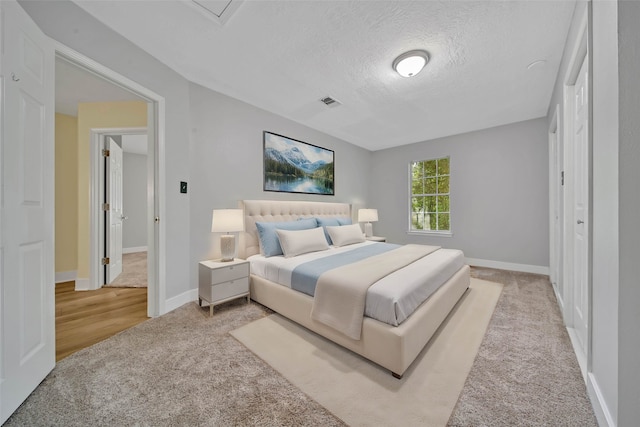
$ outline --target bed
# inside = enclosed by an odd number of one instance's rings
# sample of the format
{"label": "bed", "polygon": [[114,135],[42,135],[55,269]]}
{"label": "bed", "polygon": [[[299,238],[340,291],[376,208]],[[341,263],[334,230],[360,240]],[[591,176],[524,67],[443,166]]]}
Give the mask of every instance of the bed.
{"label": "bed", "polygon": [[[276,273],[268,274],[269,266],[261,255],[257,223],[294,221],[305,218],[352,218],[350,204],[297,201],[246,200],[242,202],[245,218],[245,231],[240,240],[239,255],[251,262],[250,293],[252,299],[297,323],[389,370],[397,378],[401,378],[470,285],[469,267],[459,260],[459,251],[439,250],[433,253],[441,257],[456,259],[455,267],[440,268],[439,272],[444,282],[423,302],[419,302],[413,313],[398,313],[397,305],[379,314],[370,313],[369,298],[367,294],[367,306],[357,340],[313,318],[314,297],[277,282]],[[386,278],[387,286],[397,277],[396,281],[404,283],[422,269],[420,264],[411,264]],[[283,256],[272,258],[282,264],[294,264],[294,269],[299,260],[282,260]],[[433,255],[426,255],[420,262],[435,263]],[[382,245],[378,243],[366,242],[357,246]],[[379,285],[377,281],[369,290]]]}

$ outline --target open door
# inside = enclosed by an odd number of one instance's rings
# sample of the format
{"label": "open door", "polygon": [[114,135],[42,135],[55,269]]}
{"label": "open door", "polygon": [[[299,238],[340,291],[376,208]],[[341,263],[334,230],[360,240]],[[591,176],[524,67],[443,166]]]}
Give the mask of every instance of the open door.
{"label": "open door", "polygon": [[2,0],[0,4],[1,41],[2,50],[0,80],[2,115],[0,194],[0,289],[0,424],[9,417],[55,366],[54,222],[54,46],[50,39],[44,35],[17,2]]}
{"label": "open door", "polygon": [[108,206],[105,224],[106,224],[106,233],[105,237],[106,247],[106,256],[109,260],[106,266],[106,283],[110,285],[122,272],[122,251],[123,221],[125,217],[123,213],[123,150],[110,136],[106,136],[106,143],[106,189],[105,194],[106,202]]}

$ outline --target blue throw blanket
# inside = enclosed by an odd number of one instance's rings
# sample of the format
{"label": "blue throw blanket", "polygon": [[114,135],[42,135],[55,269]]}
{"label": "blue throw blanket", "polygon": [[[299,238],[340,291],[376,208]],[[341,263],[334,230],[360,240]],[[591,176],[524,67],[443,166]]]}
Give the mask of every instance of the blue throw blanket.
{"label": "blue throw blanket", "polygon": [[329,270],[362,260],[366,258],[387,252],[400,247],[400,245],[384,243],[377,243],[357,248],[352,250],[311,261],[301,264],[294,269],[292,273],[291,284],[292,289],[309,295],[314,297],[316,284],[320,275]]}

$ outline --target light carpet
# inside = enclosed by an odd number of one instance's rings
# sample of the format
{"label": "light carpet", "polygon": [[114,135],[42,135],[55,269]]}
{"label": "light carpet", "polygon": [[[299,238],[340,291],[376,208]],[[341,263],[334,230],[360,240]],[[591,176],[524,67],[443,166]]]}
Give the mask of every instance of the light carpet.
{"label": "light carpet", "polygon": [[148,282],[147,277],[147,251],[126,254],[123,254],[122,262],[123,266],[122,273],[111,283],[103,286],[106,287],[147,287]]}
{"label": "light carpet", "polygon": [[393,378],[390,372],[276,314],[258,320],[232,331],[232,335],[296,386],[350,426],[413,426],[445,426],[454,408],[481,343],[502,289],[502,284],[472,278],[470,288],[401,380]]}

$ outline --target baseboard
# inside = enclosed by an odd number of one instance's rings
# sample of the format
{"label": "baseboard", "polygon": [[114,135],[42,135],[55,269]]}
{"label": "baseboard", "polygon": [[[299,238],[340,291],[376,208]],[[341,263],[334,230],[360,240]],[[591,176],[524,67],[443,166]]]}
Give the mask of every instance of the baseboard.
{"label": "baseboard", "polygon": [[64,282],[75,281],[77,276],[77,272],[75,269],[74,271],[70,271],[56,272],[55,275],[55,284]]}
{"label": "baseboard", "polygon": [[147,252],[147,246],[142,246],[140,247],[136,247],[124,248],[122,249],[122,253],[125,254],[141,252]]}
{"label": "baseboard", "polygon": [[569,335],[570,340],[575,354],[584,380],[586,385],[588,383],[587,370],[587,358],[585,353],[580,345],[580,341],[576,332],[574,328],[567,327],[566,329]]}
{"label": "baseboard", "polygon": [[75,290],[78,291],[84,291],[91,290],[90,281],[88,278],[76,278],[75,281]]}
{"label": "baseboard", "polygon": [[170,298],[165,301],[165,313],[161,313],[163,314],[167,313],[187,303],[198,300],[198,289],[192,289],[174,297]]}
{"label": "baseboard", "polygon": [[496,261],[479,259],[469,258],[465,258],[467,264],[471,266],[483,267],[514,271],[524,272],[538,274],[549,275],[550,271],[549,266],[540,266],[523,264],[511,263]]}
{"label": "baseboard", "polygon": [[587,387],[588,395],[589,395],[596,418],[600,427],[615,427],[616,424],[606,403],[596,380],[593,374],[589,372],[588,376]]}

